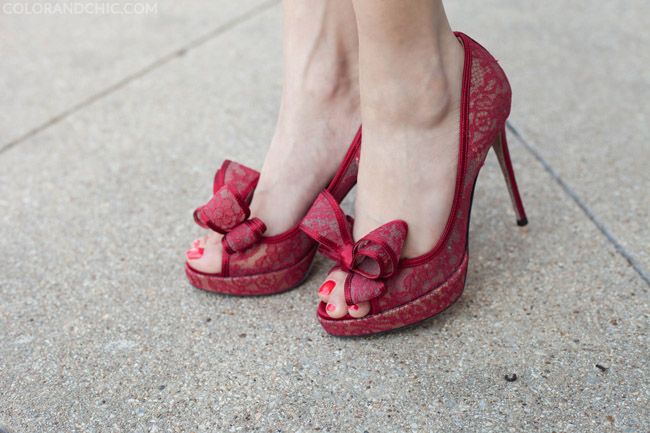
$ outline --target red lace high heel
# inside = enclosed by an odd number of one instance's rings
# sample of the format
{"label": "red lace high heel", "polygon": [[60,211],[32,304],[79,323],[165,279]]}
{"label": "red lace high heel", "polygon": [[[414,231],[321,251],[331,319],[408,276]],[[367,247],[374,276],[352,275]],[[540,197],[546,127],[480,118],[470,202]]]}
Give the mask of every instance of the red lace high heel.
{"label": "red lace high heel", "polygon": [[468,231],[475,182],[490,147],[494,147],[509,189],[519,225],[527,225],[527,220],[517,187],[506,141],[505,123],[510,111],[511,89],[504,73],[495,60],[481,45],[462,33],[455,34],[463,43],[465,52],[462,91],[458,169],[455,193],[450,216],[441,239],[431,251],[417,258],[399,259],[408,228],[405,222],[400,220],[392,221],[376,229],[354,244],[352,236],[352,219],[345,217],[335,198],[327,190],[321,193],[301,224],[301,229],[321,244],[320,252],[337,262],[335,268],[348,272],[344,285],[346,303],[350,306],[369,300],[371,307],[370,313],[361,319],[348,316],[334,320],[325,311],[325,303],[320,303],[317,316],[324,329],[331,334],[341,336],[355,336],[372,334],[395,329],[419,322],[441,312],[453,304],[463,292],[468,263]]}
{"label": "red lace high heel", "polygon": [[[317,249],[317,243],[299,230],[299,223],[283,233],[273,236],[263,236],[267,226],[258,218],[250,218],[250,205],[259,177],[259,172],[227,159],[215,175],[213,187],[213,197],[207,204],[196,209],[194,216],[196,222],[202,227],[211,229],[224,235],[222,242],[223,251],[221,272],[213,274],[197,271],[186,261],[185,271],[190,283],[197,288],[214,292],[233,295],[267,295],[283,292],[300,284],[306,276]],[[327,191],[338,204],[356,183],[361,140],[360,127]]]}

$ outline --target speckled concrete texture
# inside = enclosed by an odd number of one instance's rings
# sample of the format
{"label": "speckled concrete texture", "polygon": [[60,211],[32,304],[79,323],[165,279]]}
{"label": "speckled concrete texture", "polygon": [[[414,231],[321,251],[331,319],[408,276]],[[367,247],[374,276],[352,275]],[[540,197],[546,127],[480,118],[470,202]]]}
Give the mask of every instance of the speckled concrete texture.
{"label": "speckled concrete texture", "polygon": [[[274,2],[257,0],[165,2],[154,0],[132,1],[121,7],[113,7],[120,2],[81,2],[69,0],[58,0],[54,2],[3,2],[0,8],[0,32],[2,60],[0,64],[0,94],[4,95],[0,117],[0,141],[2,145],[19,137],[127,77],[137,73],[151,64],[243,16]],[[45,13],[45,3],[61,6],[65,4],[82,13]],[[102,13],[107,10],[117,13]],[[97,7],[87,7],[96,3]]]}
{"label": "speckled concrete texture", "polygon": [[[259,168],[274,125],[280,91],[280,5],[263,11],[0,154],[0,427],[13,432],[393,432],[648,432],[650,428],[650,305],[647,285],[518,140],[511,139],[511,151],[531,223],[527,230],[518,229],[495,157],[490,155],[477,185],[470,234],[470,266],[465,293],[457,304],[434,319],[401,332],[360,339],[339,339],[326,335],[315,320],[316,290],[329,264],[319,256],[305,285],[279,296],[241,299],[200,292],[187,284],[182,269],[184,251],[198,232],[191,219],[191,209],[209,196],[212,173],[226,156]],[[491,18],[467,17],[481,37],[499,29],[530,45],[541,36],[525,32],[510,19],[517,9],[502,2],[502,13],[480,6]],[[528,113],[566,110],[561,106],[540,108],[536,100],[518,97],[512,119],[532,136],[544,119],[533,120]],[[533,73],[535,56],[527,62],[503,61],[518,91],[526,93],[526,81],[515,77]],[[567,178],[578,192],[589,187],[589,177]],[[501,55],[506,51],[495,35],[484,44]],[[579,156],[583,141],[568,141],[567,150]],[[533,137],[540,147],[557,145],[540,134]],[[460,5],[451,5],[451,16],[458,16]],[[616,204],[614,195],[601,198]]]}

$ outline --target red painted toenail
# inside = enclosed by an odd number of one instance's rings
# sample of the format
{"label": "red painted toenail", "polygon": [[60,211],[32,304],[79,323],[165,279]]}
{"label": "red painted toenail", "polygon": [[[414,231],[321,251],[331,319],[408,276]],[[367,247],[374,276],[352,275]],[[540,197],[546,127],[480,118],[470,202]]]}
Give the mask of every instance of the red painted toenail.
{"label": "red painted toenail", "polygon": [[186,253],[188,259],[191,260],[195,260],[201,258],[204,252],[204,248],[195,248],[188,250]]}
{"label": "red painted toenail", "polygon": [[349,310],[355,311],[359,309],[359,306],[355,304],[356,305],[349,306]]}
{"label": "red painted toenail", "polygon": [[193,248],[199,248],[201,241],[202,240],[198,239],[196,240],[195,240],[193,244]]}
{"label": "red painted toenail", "polygon": [[332,280],[328,280],[321,286],[318,292],[319,294],[328,295],[331,293],[336,284],[336,282]]}
{"label": "red painted toenail", "polygon": [[332,312],[336,310],[336,306],[333,304],[328,304],[326,308],[327,311]]}

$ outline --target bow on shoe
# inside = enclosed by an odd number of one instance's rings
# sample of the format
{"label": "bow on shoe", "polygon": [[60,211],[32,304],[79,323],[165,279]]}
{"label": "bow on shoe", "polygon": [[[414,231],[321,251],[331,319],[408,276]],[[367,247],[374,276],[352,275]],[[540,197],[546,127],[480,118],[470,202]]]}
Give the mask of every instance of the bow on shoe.
{"label": "bow on shoe", "polygon": [[408,229],[406,222],[399,220],[395,220],[381,226],[354,243],[352,235],[352,219],[345,216],[338,203],[329,192],[323,191],[318,197],[310,210],[300,225],[301,230],[321,244],[319,249],[323,255],[335,261],[342,270],[349,273],[345,283],[346,304],[351,305],[377,298],[387,291],[383,280],[395,274]]}
{"label": "bow on shoe", "polygon": [[243,250],[258,242],[262,237],[266,229],[264,223],[258,218],[253,218],[249,220],[250,212],[249,204],[256,186],[259,179],[259,172],[230,160],[226,160],[215,175],[213,187],[213,196],[208,203],[194,210],[194,218],[197,224],[204,228],[208,228],[225,235],[222,241],[225,250],[230,254]]}

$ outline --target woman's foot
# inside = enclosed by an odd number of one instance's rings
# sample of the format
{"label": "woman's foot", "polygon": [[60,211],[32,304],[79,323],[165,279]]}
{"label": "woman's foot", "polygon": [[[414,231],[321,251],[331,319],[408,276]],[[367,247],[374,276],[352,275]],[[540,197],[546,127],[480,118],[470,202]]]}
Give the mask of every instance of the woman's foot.
{"label": "woman's foot", "polygon": [[[353,234],[355,241],[388,221],[399,219],[407,221],[409,229],[401,257],[415,257],[430,251],[440,239],[448,220],[455,189],[457,170],[462,79],[464,58],[463,48],[450,29],[440,3],[440,10],[430,11],[430,2],[422,2],[410,8],[397,8],[413,16],[403,19],[404,25],[392,27],[385,22],[396,23],[395,11],[386,6],[388,16],[382,19],[382,7],[364,3],[371,0],[356,0],[355,5],[360,33],[361,108],[364,128],[364,134],[358,179]],[[326,311],[333,319],[349,315],[356,318],[366,316],[370,310],[369,301],[347,307],[343,286],[346,276],[344,271],[333,271],[319,290],[319,299],[327,304]],[[360,14],[358,6],[376,8],[371,14]]]}
{"label": "woman's foot", "polygon": [[[305,3],[298,0],[284,1],[283,93],[278,121],[251,204],[251,217],[258,217],[266,224],[266,236],[279,234],[294,226],[306,213],[318,193],[325,188],[335,173],[360,123],[358,77],[358,46],[356,25],[350,3],[321,1]],[[221,269],[222,250],[220,234],[212,232],[194,242],[187,254],[188,262],[192,268],[205,273],[218,273]]]}

